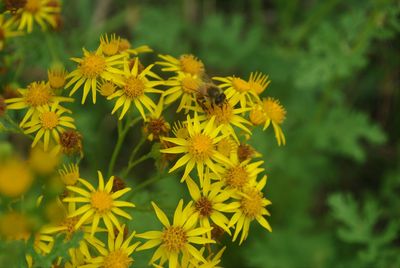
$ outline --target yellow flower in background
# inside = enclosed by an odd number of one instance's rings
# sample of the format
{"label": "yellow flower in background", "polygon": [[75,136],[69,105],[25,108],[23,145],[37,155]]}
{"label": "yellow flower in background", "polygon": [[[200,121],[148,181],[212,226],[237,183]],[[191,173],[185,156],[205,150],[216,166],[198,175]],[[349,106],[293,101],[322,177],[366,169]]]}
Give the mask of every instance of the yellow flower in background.
{"label": "yellow flower in background", "polygon": [[18,30],[22,30],[26,29],[28,33],[32,32],[34,23],[35,22],[40,25],[42,31],[47,29],[46,23],[51,25],[54,29],[57,25],[56,16],[58,16],[61,10],[60,6],[60,2],[56,0],[27,0],[25,6],[22,8],[18,9],[16,13],[19,18],[18,23]]}
{"label": "yellow flower in background", "polygon": [[265,207],[271,204],[271,201],[263,197],[262,189],[263,189],[267,181],[267,177],[265,176],[254,186],[245,188],[242,192],[238,193],[237,199],[238,197],[239,201],[235,202],[239,207],[234,214],[231,219],[228,227],[232,227],[235,226],[235,231],[233,237],[233,241],[236,240],[240,232],[242,232],[239,245],[247,238],[249,231],[250,224],[253,220],[257,220],[260,224],[263,227],[272,233],[272,229],[270,225],[264,217],[264,215],[270,216],[270,214]]}
{"label": "yellow flower in background", "polygon": [[286,115],[286,111],[283,106],[279,103],[279,101],[269,97],[269,98],[263,100],[263,107],[267,118],[264,125],[264,130],[268,128],[268,126],[272,123],[276,139],[277,139],[278,145],[282,145],[281,144],[285,145],[286,141],[285,137],[282,130],[280,126],[283,122],[285,119]]}
{"label": "yellow flower in background", "polygon": [[153,51],[149,46],[145,45],[140,46],[132,49],[131,47],[131,43],[126,39],[124,38],[120,38],[119,45],[119,50],[117,50],[121,53],[122,52],[126,52],[134,55],[138,55],[138,54],[151,52]]}
{"label": "yellow flower in background", "polygon": [[60,162],[60,155],[55,155],[50,151],[44,151],[43,147],[41,146],[37,146],[33,148],[31,148],[28,160],[29,165],[32,170],[37,173],[41,175],[48,175],[54,172]]}
{"label": "yellow flower in background", "polygon": [[74,186],[67,186],[67,189],[80,195],[80,197],[68,197],[63,199],[64,202],[81,203],[86,203],[68,216],[73,217],[80,216],[79,220],[74,227],[78,228],[87,221],[91,222],[91,234],[93,235],[97,229],[100,219],[102,219],[108,231],[113,233],[113,225],[119,230],[121,230],[121,226],[115,214],[131,220],[132,218],[129,214],[122,210],[121,207],[136,207],[133,203],[125,201],[117,200],[126,193],[132,189],[130,188],[126,188],[112,193],[114,177],[110,177],[110,178],[105,186],[103,176],[99,170],[98,173],[98,178],[99,182],[97,190],[87,181],[83,179],[78,179],[78,181],[84,185],[86,189]]}
{"label": "yellow flower in background", "polygon": [[6,19],[4,15],[2,14],[0,14],[0,51],[3,50],[6,40],[10,38],[18,36],[23,34],[22,32],[16,31],[13,29],[14,23],[15,25],[15,20],[14,18]]}
{"label": "yellow flower in background", "polygon": [[118,120],[122,119],[132,104],[137,108],[143,118],[146,119],[145,112],[143,108],[144,107],[151,112],[156,108],[156,105],[151,98],[150,98],[145,94],[150,93],[163,93],[163,91],[153,88],[156,86],[161,85],[165,82],[161,81],[149,81],[147,77],[159,77],[150,70],[154,65],[150,65],[140,72],[138,68],[139,62],[138,58],[136,58],[133,68],[130,71],[128,63],[124,65],[124,79],[121,83],[117,83],[123,88],[117,90],[116,92],[106,98],[109,100],[116,98],[118,98],[112,111],[112,115],[113,114],[122,107],[122,110]]}
{"label": "yellow flower in background", "polygon": [[269,76],[258,72],[253,73],[253,71],[250,75],[250,77],[248,83],[250,87],[250,90],[254,91],[255,93],[259,95],[263,92],[264,92],[266,88],[267,88],[271,81],[269,80]]}
{"label": "yellow flower in background", "polygon": [[56,67],[58,68],[53,68],[49,69],[47,73],[48,75],[48,79],[50,87],[54,89],[58,89],[62,88],[65,84],[66,80],[66,75],[67,77],[68,73],[63,67]]}
{"label": "yellow flower in background", "polygon": [[74,185],[75,185],[80,177],[79,168],[77,164],[68,164],[70,165],[65,165],[64,164],[63,169],[59,169],[59,173],[64,184],[69,186]]}
{"label": "yellow flower in background", "polygon": [[[229,223],[229,219],[222,212],[231,211],[240,206],[236,203],[229,204],[225,203],[230,199],[232,192],[222,189],[224,183],[220,182],[215,182],[211,184],[209,176],[205,176],[203,185],[200,191],[196,183],[189,177],[186,180],[189,192],[194,202],[194,208],[196,217],[201,227],[207,228],[211,228],[211,223],[213,223],[221,228],[230,235],[230,229],[227,227]],[[211,239],[211,231],[207,233],[207,237]]]}
{"label": "yellow flower in background", "polygon": [[119,35],[118,37],[114,34],[111,35],[109,39],[109,35],[105,34],[100,37],[100,48],[104,55],[108,56],[112,56],[118,53],[119,51],[119,47],[120,39]]}
{"label": "yellow flower in background", "polygon": [[153,263],[159,260],[159,265],[162,265],[168,261],[169,267],[172,268],[178,267],[179,259],[181,257],[187,259],[194,258],[200,261],[206,261],[199,250],[195,248],[192,244],[196,244],[203,245],[211,243],[215,243],[215,241],[202,236],[211,230],[211,228],[196,228],[196,215],[193,214],[193,209],[190,202],[184,209],[183,206],[183,200],[180,200],[174,214],[173,224],[171,224],[163,211],[152,201],[152,205],[158,218],[164,227],[162,231],[149,231],[135,236],[149,240],[138,248],[139,251],[149,249],[158,246],[149,263]]}
{"label": "yellow flower in background", "polygon": [[218,85],[221,88],[225,89],[224,93],[225,93],[227,99],[231,99],[233,103],[240,103],[241,108],[251,107],[254,102],[259,102],[259,98],[258,94],[254,91],[252,91],[249,82],[246,81],[238,77],[232,76],[227,77],[214,77],[212,79],[223,83]]}
{"label": "yellow flower in background", "polygon": [[67,76],[67,79],[70,79],[64,88],[69,88],[73,85],[69,95],[72,96],[83,84],[83,89],[82,104],[84,104],[89,93],[91,90],[93,103],[96,103],[97,82],[102,78],[108,81],[116,82],[121,81],[120,77],[124,72],[115,66],[122,66],[126,60],[126,54],[119,54],[109,57],[104,56],[100,47],[94,52],[90,52],[83,48],[83,58],[71,58],[71,60],[78,63],[78,67]]}
{"label": "yellow flower in background", "polygon": [[25,214],[15,211],[9,211],[1,214],[0,219],[0,237],[7,241],[13,241],[26,239],[31,233],[34,226],[32,222],[29,217]]}
{"label": "yellow flower in background", "polygon": [[205,74],[205,69],[204,65],[201,60],[200,60],[193,55],[189,54],[183,54],[185,55],[181,55],[178,59],[169,55],[159,55],[160,58],[164,60],[165,61],[160,61],[155,63],[162,66],[164,66],[161,71],[172,72],[177,72],[175,73],[182,72],[187,73],[201,77]]}
{"label": "yellow flower in background", "polygon": [[252,108],[249,115],[249,118],[252,124],[256,126],[258,125],[265,124],[267,117],[265,113],[264,108],[262,104],[255,104]]}
{"label": "yellow flower in background", "polygon": [[3,161],[0,161],[0,195],[6,196],[11,198],[18,197],[22,195],[28,191],[34,181],[34,177],[29,167],[25,162],[18,158],[13,157]]}
{"label": "yellow flower in background", "polygon": [[47,106],[37,108],[39,112],[37,116],[32,117],[30,121],[24,125],[24,128],[28,128],[23,133],[28,134],[36,132],[36,134],[31,147],[35,147],[38,142],[43,138],[44,142],[44,150],[47,151],[51,137],[58,145],[60,142],[60,134],[67,128],[75,129],[74,121],[73,117],[65,116],[62,114],[68,111],[64,108],[58,106],[58,103],[54,103],[51,107]]}
{"label": "yellow flower in background", "polygon": [[110,81],[104,80],[104,79],[100,82],[99,86],[99,90],[101,95],[105,97],[107,97],[111,95],[116,91],[117,87],[118,86],[114,83]]}
{"label": "yellow flower in background", "polygon": [[165,121],[164,117],[162,115],[164,101],[164,97],[161,97],[157,106],[153,113],[150,114],[146,119],[144,123],[144,132],[146,136],[147,134],[147,139],[151,141],[155,140],[159,141],[161,136],[162,137],[163,137],[167,135],[170,129],[170,127],[169,123]]}
{"label": "yellow flower in background", "polygon": [[16,109],[16,110],[28,108],[28,110],[25,115],[20,124],[21,128],[31,117],[31,116],[38,112],[39,107],[40,108],[54,103],[69,102],[75,101],[71,98],[59,96],[56,96],[54,90],[51,89],[49,84],[43,81],[38,82],[33,82],[28,85],[26,89],[18,89],[18,91],[21,95],[21,97],[13,98],[5,100],[8,109]]}
{"label": "yellow flower in background", "polygon": [[215,117],[212,117],[203,128],[200,123],[198,116],[195,114],[194,118],[187,117],[187,128],[189,136],[187,139],[179,138],[164,138],[162,139],[176,145],[176,146],[166,149],[159,150],[163,153],[174,154],[184,154],[169,171],[169,174],[180,167],[185,166],[185,170],[181,180],[182,182],[187,178],[194,167],[196,167],[200,179],[201,185],[203,179],[204,167],[211,169],[215,174],[220,174],[223,170],[220,166],[220,164],[227,164],[231,161],[216,150],[215,145],[226,136],[220,135],[219,136],[222,126],[216,127],[214,123]]}
{"label": "yellow flower in background", "polygon": [[108,234],[108,249],[103,247],[99,247],[96,249],[100,252],[101,256],[96,257],[87,259],[88,264],[80,267],[93,268],[107,267],[112,268],[129,268],[135,262],[131,256],[136,249],[140,243],[138,242],[131,244],[132,239],[135,235],[135,232],[132,232],[128,238],[124,240],[124,232],[125,226],[122,226],[122,230],[118,232],[118,236]]}
{"label": "yellow flower in background", "polygon": [[187,124],[186,122],[176,121],[178,122],[174,122],[174,124],[172,130],[173,133],[176,138],[186,139],[189,138],[189,133],[186,126]]}
{"label": "yellow flower in background", "polygon": [[174,102],[180,98],[180,102],[176,112],[180,112],[185,107],[185,111],[195,103],[196,101],[195,97],[203,83],[199,76],[190,74],[191,73],[178,72],[178,74],[166,81],[166,85],[171,87],[165,91],[163,95],[165,96],[165,104],[170,104]]}

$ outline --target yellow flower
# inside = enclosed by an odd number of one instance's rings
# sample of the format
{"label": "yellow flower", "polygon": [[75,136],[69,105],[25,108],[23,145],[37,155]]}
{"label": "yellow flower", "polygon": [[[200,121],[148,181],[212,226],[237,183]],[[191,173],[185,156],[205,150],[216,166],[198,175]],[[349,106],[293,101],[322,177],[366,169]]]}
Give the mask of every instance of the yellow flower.
{"label": "yellow flower", "polygon": [[227,99],[231,99],[233,103],[240,103],[241,108],[251,107],[253,103],[257,102],[259,101],[259,97],[255,91],[252,91],[249,82],[246,81],[238,77],[231,76],[227,77],[213,77],[214,80],[222,82],[223,83],[218,86],[225,89],[224,93],[225,93]]}
{"label": "yellow flower", "polygon": [[113,115],[118,109],[122,107],[122,111],[119,117],[120,121],[124,116],[130,107],[133,102],[134,104],[144,119],[146,118],[143,106],[151,112],[156,108],[156,104],[145,93],[162,93],[163,91],[155,89],[155,86],[163,84],[163,81],[149,81],[147,77],[159,77],[150,70],[154,65],[150,65],[141,72],[138,71],[138,67],[139,61],[137,57],[133,67],[130,71],[128,63],[124,65],[124,79],[122,83],[117,83],[123,88],[116,91],[116,92],[106,98],[109,100],[116,98],[118,98],[112,111]]}
{"label": "yellow flower", "polygon": [[100,36],[100,47],[104,55],[108,56],[112,56],[118,53],[119,51],[119,47],[120,39],[119,35],[118,37],[114,34],[112,34],[110,38],[109,38],[107,34]]}
{"label": "yellow flower", "polygon": [[17,11],[16,13],[19,18],[19,23],[18,30],[23,30],[26,28],[28,33],[32,32],[34,22],[38,23],[42,30],[46,30],[47,28],[46,23],[50,24],[54,29],[57,25],[56,18],[60,12],[60,5],[57,0],[57,6],[53,4],[54,0],[27,0],[25,6]]}
{"label": "yellow flower", "polygon": [[229,137],[227,137],[218,142],[216,147],[218,152],[219,152],[223,155],[229,158],[230,157],[232,153],[234,153],[238,146],[238,144],[233,140]]}
{"label": "yellow flower", "polygon": [[166,85],[171,87],[164,92],[165,100],[165,104],[170,104],[174,102],[180,98],[180,103],[177,109],[177,112],[180,112],[183,108],[187,109],[193,105],[191,104],[196,102],[193,96],[196,95],[203,83],[201,79],[197,75],[193,75],[189,73],[178,72],[178,74],[166,81]]}
{"label": "yellow flower", "polygon": [[[195,182],[189,177],[186,180],[187,185],[191,196],[194,202],[194,207],[195,211],[194,214],[199,222],[201,227],[207,228],[211,228],[211,222],[220,227],[226,232],[230,235],[230,231],[227,226],[229,222],[228,218],[222,212],[230,211],[234,209],[239,207],[237,203],[227,204],[225,203],[230,199],[232,192],[222,189],[224,183],[218,182],[210,183],[210,178],[207,176],[205,176],[203,185],[201,191]],[[207,232],[207,237],[211,239],[211,231]]]}
{"label": "yellow flower", "polygon": [[104,56],[100,47],[94,52],[90,52],[83,48],[84,58],[71,58],[71,60],[76,62],[79,64],[76,70],[72,71],[67,77],[69,80],[65,87],[68,88],[74,85],[69,94],[71,97],[83,84],[83,91],[82,104],[84,104],[89,93],[91,90],[93,103],[96,103],[97,82],[102,78],[108,81],[120,81],[120,76],[124,72],[114,66],[123,65],[126,60],[126,54],[119,54],[109,57]]}
{"label": "yellow flower", "polygon": [[247,238],[249,231],[250,224],[254,219],[258,221],[262,227],[266,229],[271,232],[272,231],[271,227],[267,221],[264,217],[264,215],[270,216],[270,214],[265,207],[271,204],[269,200],[263,197],[262,189],[263,189],[267,181],[267,177],[265,176],[254,186],[245,188],[240,194],[239,192],[237,197],[240,201],[236,202],[239,207],[234,214],[231,219],[228,227],[232,227],[235,226],[235,232],[233,236],[233,241],[236,240],[240,232],[242,232],[239,245]]}
{"label": "yellow flower", "polygon": [[193,55],[189,54],[184,54],[178,59],[173,57],[169,55],[159,55],[160,58],[164,60],[165,61],[156,62],[156,64],[163,66],[162,71],[182,72],[187,73],[201,77],[204,75],[205,71],[204,65],[201,60],[200,60]]}
{"label": "yellow flower", "polygon": [[109,234],[108,237],[108,249],[101,247],[96,247],[102,256],[97,257],[88,259],[88,264],[81,267],[92,268],[97,268],[101,267],[108,268],[127,268],[131,266],[134,262],[131,256],[140,243],[138,242],[131,244],[132,239],[135,235],[135,231],[124,241],[124,231],[125,226],[122,226],[122,230],[118,232],[117,238],[113,235]]}
{"label": "yellow flower", "polygon": [[14,198],[20,196],[29,190],[34,180],[33,174],[31,172],[27,164],[23,161],[17,158],[10,158],[0,163],[0,194],[5,196]]}
{"label": "yellow flower", "polygon": [[267,118],[265,113],[264,108],[261,104],[255,104],[252,108],[249,115],[249,118],[252,124],[256,126],[259,125],[263,124],[266,122]]}
{"label": "yellow flower", "polygon": [[180,200],[174,214],[173,224],[171,224],[163,211],[152,201],[152,205],[156,213],[157,217],[164,226],[163,231],[149,231],[135,236],[149,240],[139,247],[138,250],[144,250],[159,246],[151,258],[150,263],[153,263],[159,260],[159,265],[163,265],[167,260],[170,268],[174,268],[178,267],[179,259],[180,257],[188,259],[191,258],[195,258],[200,261],[205,261],[205,260],[201,253],[191,244],[198,244],[202,245],[211,243],[215,243],[215,241],[201,236],[211,230],[211,228],[196,228],[196,215],[193,214],[193,209],[191,206],[191,202],[183,209],[183,200]]}
{"label": "yellow flower", "polygon": [[[0,237],[6,241],[17,240],[21,240],[25,239],[29,236],[31,232],[33,227],[32,223],[26,215],[19,212],[14,211],[10,211],[5,213],[0,216]],[[1,179],[1,174],[0,176]],[[16,178],[18,177],[13,177]],[[1,169],[0,172],[1,173]]]}
{"label": "yellow flower", "polygon": [[65,202],[80,203],[87,203],[68,216],[71,217],[80,216],[79,220],[74,227],[78,228],[88,220],[92,223],[91,234],[93,235],[97,229],[100,219],[102,219],[109,232],[113,234],[113,226],[117,227],[119,231],[121,228],[120,224],[115,214],[131,220],[131,216],[119,207],[135,207],[134,203],[118,200],[124,194],[131,190],[131,188],[125,188],[113,193],[111,192],[113,185],[114,177],[112,176],[108,181],[106,185],[104,185],[104,180],[100,171],[98,171],[98,176],[99,184],[96,190],[90,183],[83,179],[79,179],[77,180],[87,188],[87,190],[74,186],[67,186],[67,189],[78,194],[82,197],[68,197],[62,200]]}
{"label": "yellow flower", "polygon": [[[210,254],[205,262],[199,262],[198,260],[194,259],[186,260],[182,260],[182,262],[179,268],[220,268],[222,267],[217,265],[221,262],[221,259],[222,255],[226,248],[227,247],[223,247],[214,257],[212,252]],[[203,254],[205,250],[205,246],[199,251]]]}
{"label": "yellow flower", "polygon": [[283,122],[285,119],[286,114],[286,110],[284,108],[279,102],[279,101],[269,97],[268,99],[264,99],[263,102],[263,107],[267,118],[264,125],[264,130],[267,129],[271,122],[274,130],[276,139],[277,139],[278,145],[282,145],[281,144],[285,145],[286,142],[285,137],[282,130],[280,126]]}
{"label": "yellow flower", "polygon": [[109,81],[103,79],[99,86],[100,94],[105,97],[107,97],[113,94],[115,91],[117,87],[113,82]]}
{"label": "yellow flower", "polygon": [[4,15],[2,14],[0,14],[0,52],[4,47],[5,41],[9,38],[21,35],[22,33],[18,31],[14,31],[13,28],[15,22],[14,18],[13,18],[6,20]]}
{"label": "yellow flower", "polygon": [[259,95],[267,88],[271,81],[267,78],[269,78],[268,75],[262,74],[263,73],[254,72],[256,73],[251,73],[250,76],[248,83],[250,87],[250,89]]}
{"label": "yellow flower", "polygon": [[148,46],[146,45],[143,45],[133,49],[131,49],[131,44],[127,39],[123,38],[121,38],[119,44],[119,52],[127,52],[132,54],[137,55],[141,53],[146,53],[154,51]]}
{"label": "yellow flower", "polygon": [[22,109],[29,108],[27,112],[21,122],[19,126],[23,126],[27,120],[31,118],[32,115],[38,112],[38,108],[43,107],[47,105],[51,105],[56,102],[72,102],[74,99],[60,96],[56,96],[54,91],[51,89],[49,84],[42,81],[40,82],[33,82],[28,85],[26,89],[19,89],[18,91],[22,96],[20,97],[8,99],[5,100],[8,109]]}
{"label": "yellow flower", "polygon": [[59,68],[53,68],[49,70],[48,71],[48,79],[50,87],[54,89],[58,89],[62,88],[65,84],[66,80],[66,77],[68,74],[64,68],[57,67]]}
{"label": "yellow flower", "polygon": [[32,117],[30,121],[23,126],[28,129],[23,132],[26,134],[37,132],[32,144],[32,147],[35,147],[39,140],[43,137],[44,143],[44,150],[47,151],[51,137],[52,137],[56,144],[60,144],[60,134],[64,131],[65,127],[74,129],[76,128],[73,123],[74,119],[68,116],[65,116],[62,114],[68,111],[64,108],[58,106],[58,103],[54,103],[51,107],[47,106],[42,107],[38,108],[39,112],[37,116]]}
{"label": "yellow flower", "polygon": [[75,185],[80,177],[79,168],[77,164],[71,164],[68,166],[64,165],[63,167],[64,168],[59,170],[59,173],[64,184],[69,186],[71,185]]}
{"label": "yellow flower", "polygon": [[185,139],[189,138],[189,134],[186,125],[188,125],[184,122],[183,124],[181,121],[177,121],[176,123],[175,121],[172,130],[172,131],[175,137],[183,139]]}
{"label": "yellow flower", "polygon": [[203,128],[201,127],[197,113],[192,120],[188,114],[187,119],[187,128],[189,136],[187,139],[179,138],[164,138],[162,139],[177,145],[167,149],[160,150],[163,153],[178,154],[185,153],[168,172],[172,172],[182,166],[185,166],[185,170],[181,181],[185,180],[195,166],[197,170],[201,183],[202,183],[204,171],[204,167],[207,167],[217,174],[221,173],[223,169],[219,165],[219,163],[229,163],[229,159],[217,151],[215,147],[216,144],[226,136],[219,135],[222,125],[216,128],[214,123],[215,117],[212,117]]}
{"label": "yellow flower", "polygon": [[60,161],[60,155],[55,155],[51,152],[47,151],[44,151],[42,147],[37,146],[33,148],[32,147],[30,152],[28,161],[29,165],[33,171],[41,175],[48,175],[54,172]]}
{"label": "yellow flower", "polygon": [[165,121],[164,117],[162,115],[164,99],[165,98],[161,97],[158,104],[156,108],[150,116],[146,118],[144,125],[144,132],[147,136],[147,139],[151,141],[155,140],[159,141],[161,137],[165,136],[169,133],[170,127],[169,123]]}

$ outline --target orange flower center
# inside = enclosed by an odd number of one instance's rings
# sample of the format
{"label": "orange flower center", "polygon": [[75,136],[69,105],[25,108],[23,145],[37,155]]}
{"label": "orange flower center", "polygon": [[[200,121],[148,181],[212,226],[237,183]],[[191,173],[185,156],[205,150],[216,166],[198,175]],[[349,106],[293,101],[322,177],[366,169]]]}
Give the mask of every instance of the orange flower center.
{"label": "orange flower center", "polygon": [[232,84],[235,90],[236,90],[240,92],[246,92],[250,90],[250,86],[248,82],[240,78],[234,77],[232,80]]}
{"label": "orange flower center", "polygon": [[36,82],[32,82],[27,88],[27,92],[25,96],[25,101],[30,105],[34,107],[41,106],[49,103],[54,94],[50,88],[47,83],[42,82],[38,83]]}
{"label": "orange flower center", "polygon": [[195,79],[194,77],[187,75],[182,79],[181,84],[182,88],[185,93],[192,94],[197,92],[200,86],[200,82],[199,79]]}
{"label": "orange flower center", "polygon": [[116,88],[115,84],[112,83],[107,81],[102,84],[100,88],[100,94],[103,96],[107,97],[114,93]]}
{"label": "orange flower center", "polygon": [[110,41],[106,40],[103,40],[103,42],[101,42],[101,45],[102,51],[105,55],[110,56],[114,55],[118,52],[119,48],[119,40],[114,38],[113,37]]}
{"label": "orange flower center", "polygon": [[230,120],[231,121],[233,114],[233,110],[232,106],[228,103],[224,103],[223,105],[214,105],[207,109],[207,114],[209,118],[210,118],[215,115],[215,118],[218,125],[221,124],[229,124]]}
{"label": "orange flower center", "polygon": [[211,138],[203,134],[199,134],[192,137],[189,143],[189,153],[198,161],[203,161],[211,157],[212,153],[214,147]]}
{"label": "orange flower center", "polygon": [[249,180],[249,175],[245,168],[241,166],[235,166],[228,169],[224,177],[225,180],[228,185],[234,188],[239,189],[243,188],[248,182]]}
{"label": "orange flower center", "polygon": [[262,215],[263,203],[263,197],[262,193],[258,190],[254,188],[255,189],[248,189],[243,193],[247,195],[241,200],[241,208],[243,212],[247,217],[254,218],[260,215]]}
{"label": "orange flower center", "polygon": [[195,206],[196,210],[199,211],[200,215],[204,217],[209,217],[211,214],[213,210],[212,203],[208,198],[203,196],[198,200],[196,201]]}
{"label": "orange flower center", "polygon": [[52,88],[57,89],[63,87],[65,83],[67,73],[63,70],[50,70],[48,73],[48,77],[49,83]]}
{"label": "orange flower center", "polygon": [[182,227],[178,226],[179,227],[171,226],[165,229],[162,235],[162,237],[163,243],[166,249],[170,252],[176,252],[180,250],[184,247],[187,242],[187,237],[186,233]]}
{"label": "orange flower center", "polygon": [[106,268],[129,268],[133,260],[123,251],[124,250],[119,249],[109,253],[108,255],[104,257],[103,267]]}
{"label": "orange flower center", "polygon": [[27,0],[26,4],[24,8],[26,11],[33,14],[39,11],[40,9],[40,1],[38,0]]}
{"label": "orange flower center", "polygon": [[113,200],[110,194],[106,192],[102,191],[97,191],[91,194],[91,204],[93,208],[97,210],[97,212],[102,213],[109,211],[113,206]]}
{"label": "orange flower center", "polygon": [[204,65],[202,62],[192,55],[182,55],[179,60],[180,60],[180,64],[183,72],[189,73],[193,75],[202,75],[204,72]]}
{"label": "orange flower center", "polygon": [[50,129],[50,130],[54,128],[58,125],[59,121],[59,119],[58,115],[54,112],[50,111],[45,111],[47,112],[42,113],[40,117],[41,123],[43,128],[46,129]]}
{"label": "orange flower center", "polygon": [[79,68],[82,73],[84,77],[92,79],[95,78],[105,71],[106,65],[106,61],[104,57],[100,55],[92,54],[86,56],[85,57],[81,63],[80,62]]}
{"label": "orange flower center", "polygon": [[263,124],[266,120],[266,117],[265,112],[261,106],[256,104],[250,112],[249,118],[252,123],[252,124],[257,125]]}
{"label": "orange flower center", "polygon": [[286,111],[282,105],[280,105],[279,101],[272,98],[269,98],[263,102],[265,113],[266,111],[266,114],[272,121],[277,123],[280,124],[284,121],[286,115]]}
{"label": "orange flower center", "polygon": [[124,87],[124,91],[128,98],[133,99],[143,95],[145,90],[145,85],[142,79],[136,77],[130,76],[126,81],[126,83]]}

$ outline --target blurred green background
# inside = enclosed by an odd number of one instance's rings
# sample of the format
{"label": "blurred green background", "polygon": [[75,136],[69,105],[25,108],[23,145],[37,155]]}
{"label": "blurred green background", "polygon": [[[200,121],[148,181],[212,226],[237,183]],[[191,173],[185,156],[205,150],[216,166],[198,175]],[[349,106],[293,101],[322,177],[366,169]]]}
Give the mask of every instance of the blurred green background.
{"label": "blurred green background", "polygon": [[[81,48],[95,49],[101,33],[116,33],[131,40],[134,47],[145,43],[159,53],[177,56],[183,53],[193,53],[203,61],[209,74],[221,76],[236,75],[246,79],[253,70],[269,74],[272,82],[265,94],[279,99],[288,111],[283,127],[287,140],[287,146],[277,147],[271,128],[266,133],[258,129],[252,137],[252,143],[263,155],[268,176],[267,197],[272,200],[270,223],[274,232],[268,233],[256,224],[252,225],[248,239],[242,246],[228,245],[223,261],[223,267],[277,267],[400,267],[400,94],[399,90],[400,54],[400,2],[380,0],[327,0],[323,1],[235,0],[128,1],[120,0],[76,1],[68,0],[63,3],[63,27],[59,32],[45,33],[38,32],[13,40],[15,59],[19,61],[14,77],[5,78],[23,85],[33,80],[46,78],[46,68],[57,62],[65,64],[70,71],[74,65],[68,58],[81,55]],[[78,127],[83,134],[86,157],[81,166],[83,176],[94,177],[95,169],[106,170],[115,139],[115,120],[109,113],[112,104],[104,101],[95,105],[75,103],[73,107]],[[173,176],[145,189],[133,197],[134,202],[148,208],[150,199],[162,203],[165,208],[174,207],[181,196],[187,195],[186,190]],[[136,210],[131,227],[139,232],[157,226],[153,212]],[[127,178],[132,186],[152,176],[153,161],[148,161]],[[131,133],[118,165],[124,166],[130,143],[135,144],[141,135],[138,129]],[[135,254],[136,267],[145,267],[150,254]],[[155,55],[145,55],[145,62],[156,59]]]}

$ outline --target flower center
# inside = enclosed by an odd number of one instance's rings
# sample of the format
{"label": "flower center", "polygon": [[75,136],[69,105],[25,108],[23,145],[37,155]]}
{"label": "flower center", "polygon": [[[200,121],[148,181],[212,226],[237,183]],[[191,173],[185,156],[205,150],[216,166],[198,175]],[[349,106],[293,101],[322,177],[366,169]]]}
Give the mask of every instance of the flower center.
{"label": "flower center", "polygon": [[92,54],[85,56],[85,57],[81,63],[80,62],[79,68],[82,73],[83,76],[90,79],[95,78],[100,75],[104,71],[106,66],[106,62],[103,56],[94,54]]}
{"label": "flower center", "polygon": [[175,122],[173,127],[172,130],[172,131],[175,136],[175,137],[185,139],[189,138],[189,133],[186,127],[179,121],[177,122]]}
{"label": "flower center", "polygon": [[252,158],[255,153],[254,149],[249,145],[247,144],[240,144],[237,149],[237,155],[240,162],[242,162],[250,158]]}
{"label": "flower center", "polygon": [[234,77],[232,80],[232,84],[235,90],[236,90],[240,92],[246,92],[250,90],[250,86],[247,81],[244,80],[240,78]]}
{"label": "flower center", "polygon": [[104,257],[104,261],[103,266],[105,268],[128,268],[132,262],[132,259],[122,250],[121,249],[114,251],[110,252],[107,256]]}
{"label": "flower center", "polygon": [[200,86],[200,82],[198,79],[192,78],[194,77],[187,75],[189,76],[186,76],[182,79],[181,84],[182,88],[185,93],[191,94],[198,91],[198,90]]}
{"label": "flower center", "polygon": [[65,83],[67,73],[63,70],[52,70],[48,72],[48,77],[49,83],[52,88],[57,89],[63,87]]}
{"label": "flower center", "polygon": [[147,131],[149,134],[153,134],[154,138],[158,140],[160,136],[164,135],[168,132],[169,128],[166,122],[163,118],[152,118],[147,124]]}
{"label": "flower center", "polygon": [[199,211],[200,215],[204,217],[206,217],[210,216],[213,210],[212,204],[210,200],[206,197],[202,196],[199,200],[196,201],[195,206],[196,210]]}
{"label": "flower center", "polygon": [[60,139],[60,143],[63,149],[66,154],[72,154],[72,153],[80,151],[82,148],[82,136],[77,131],[73,130],[68,130],[66,131],[61,133]]}
{"label": "flower center", "polygon": [[59,121],[59,119],[58,115],[54,112],[50,111],[45,111],[47,112],[42,113],[40,117],[41,123],[43,128],[46,129],[50,129],[50,130],[54,128],[58,125]]}
{"label": "flower center", "polygon": [[107,81],[102,84],[100,88],[100,94],[103,96],[107,97],[114,93],[116,88],[115,84],[112,83]]}
{"label": "flower center", "polygon": [[230,104],[229,103],[225,103],[222,105],[212,105],[209,110],[208,108],[207,111],[208,117],[210,118],[215,115],[216,120],[217,124],[228,124],[230,121],[233,115],[233,110]]}
{"label": "flower center", "polygon": [[241,200],[241,208],[243,212],[247,217],[254,218],[262,214],[263,202],[263,197],[261,192],[256,189],[248,189],[243,193],[247,195]]}
{"label": "flower center", "polygon": [[212,153],[213,147],[212,139],[209,137],[203,134],[199,134],[192,137],[189,144],[189,153],[198,161],[203,161],[211,157]]}
{"label": "flower center", "polygon": [[204,65],[202,62],[192,55],[182,55],[179,60],[180,60],[180,64],[183,72],[189,73],[193,75],[202,75],[204,72]]}
{"label": "flower center", "polygon": [[109,211],[113,206],[113,200],[109,193],[102,191],[97,191],[91,194],[91,204],[93,208],[97,210],[97,212],[102,213]]}
{"label": "flower center", "polygon": [[102,40],[101,45],[102,51],[105,55],[110,56],[115,55],[119,50],[119,40],[117,39],[115,39],[115,35],[113,39],[112,37],[110,41],[106,40]]}
{"label": "flower center", "polygon": [[228,185],[234,188],[239,189],[243,188],[248,182],[249,178],[249,175],[245,168],[241,166],[235,166],[233,167],[228,169],[224,177],[225,180]]}
{"label": "flower center", "polygon": [[63,227],[64,225],[67,229],[64,231],[66,234],[66,239],[69,240],[70,240],[72,236],[75,232],[76,231],[75,226],[76,224],[79,220],[79,216],[74,216],[76,217],[66,218],[65,218],[62,224]]}
{"label": "flower center", "polygon": [[130,99],[134,99],[144,94],[145,86],[143,81],[139,78],[131,76],[126,81],[126,83],[124,87],[124,91],[128,98],[129,97]]}
{"label": "flower center", "polygon": [[38,0],[27,0],[26,4],[24,8],[26,11],[33,14],[39,11],[40,7],[40,1]]}
{"label": "flower center", "polygon": [[259,105],[255,105],[251,111],[250,112],[249,118],[252,123],[252,124],[257,125],[263,124],[266,121],[266,117],[264,109]]}
{"label": "flower center", "polygon": [[223,138],[217,145],[217,151],[224,155],[224,156],[229,157],[231,153],[233,150],[233,142],[228,138]]}
{"label": "flower center", "polygon": [[25,96],[25,101],[29,104],[34,107],[41,106],[49,103],[52,97],[53,97],[53,93],[49,86],[45,83],[43,82],[39,83],[35,82],[30,84],[27,88],[27,92]]}
{"label": "flower center", "polygon": [[284,121],[286,113],[286,110],[282,107],[284,106],[280,105],[279,101],[272,98],[268,98],[266,101],[265,99],[263,103],[264,105],[264,109],[268,117],[273,121],[279,124],[280,124]]}
{"label": "flower center", "polygon": [[171,226],[167,228],[163,231],[162,237],[163,243],[166,249],[170,252],[176,252],[182,249],[185,245],[187,241],[187,237],[186,233],[182,227],[179,227]]}

